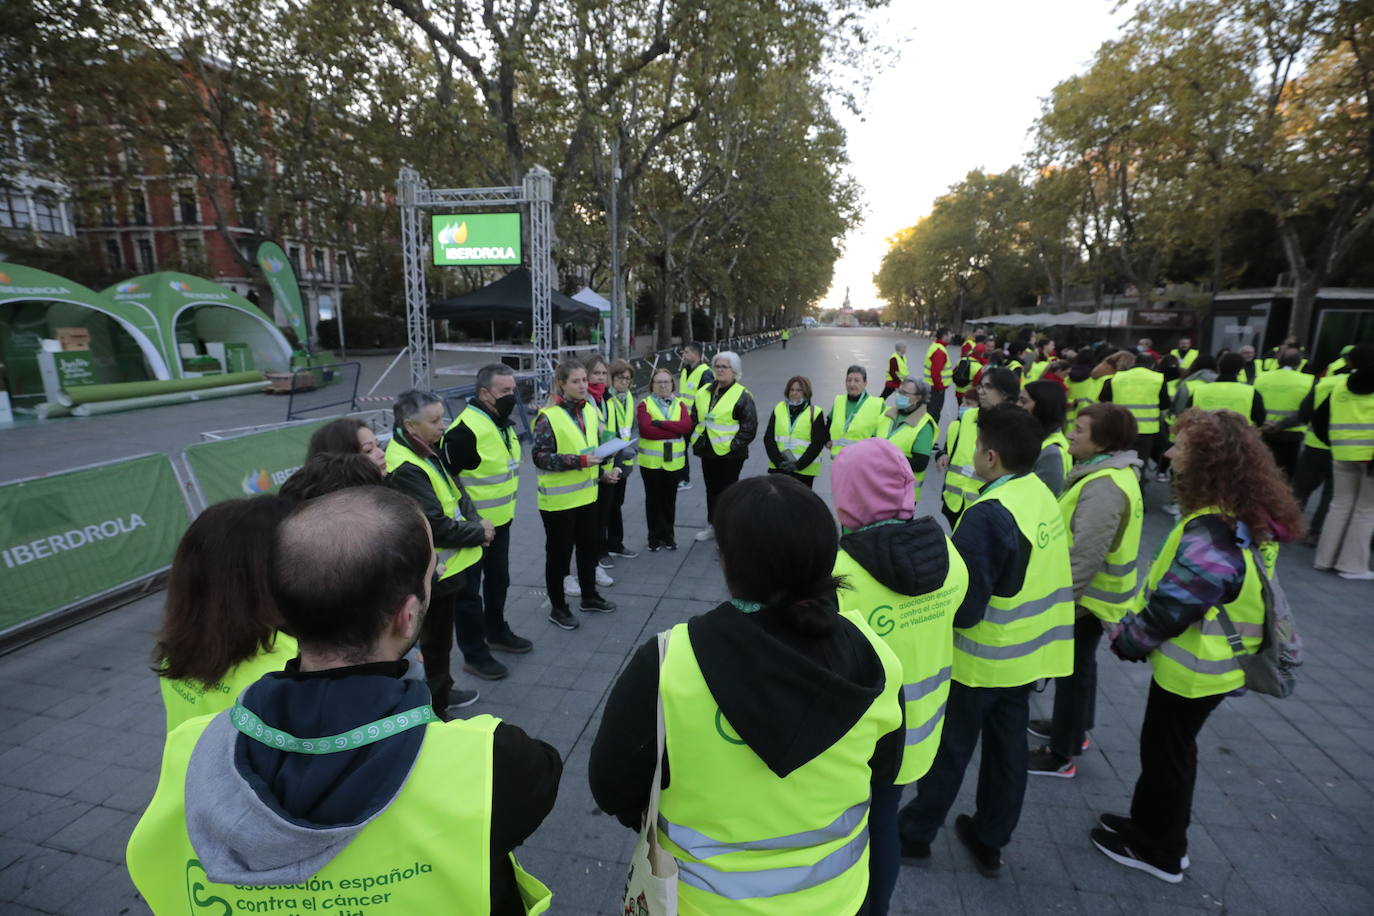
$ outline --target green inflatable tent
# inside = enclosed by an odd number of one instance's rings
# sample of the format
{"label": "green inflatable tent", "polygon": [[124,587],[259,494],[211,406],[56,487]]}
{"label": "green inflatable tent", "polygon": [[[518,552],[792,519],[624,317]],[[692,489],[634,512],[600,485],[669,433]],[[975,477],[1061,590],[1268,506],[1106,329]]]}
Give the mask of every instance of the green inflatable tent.
{"label": "green inflatable tent", "polygon": [[225,371],[247,370],[280,371],[289,370],[291,362],[291,347],[281,332],[267,316],[251,302],[217,283],[180,272],[161,272],[137,277],[106,289],[104,293],[116,302],[145,308],[155,318],[156,340],[173,378],[182,378],[204,363],[205,355],[219,350],[213,344],[223,344],[227,352]]}
{"label": "green inflatable tent", "polygon": [[157,343],[158,327],[154,314],[140,303],[122,303],[59,276],[22,265],[0,262],[0,358],[4,367],[4,385],[14,399],[42,399],[43,389],[38,360],[42,339],[58,339],[60,329],[84,328],[88,332],[93,382],[107,383],[171,378],[162,347]]}

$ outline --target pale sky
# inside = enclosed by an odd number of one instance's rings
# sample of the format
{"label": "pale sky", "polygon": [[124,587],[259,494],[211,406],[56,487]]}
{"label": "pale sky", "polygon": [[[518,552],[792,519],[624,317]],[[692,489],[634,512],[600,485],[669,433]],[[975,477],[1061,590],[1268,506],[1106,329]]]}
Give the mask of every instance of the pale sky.
{"label": "pale sky", "polygon": [[893,0],[880,34],[900,41],[900,60],[874,80],[861,119],[843,111],[840,118],[847,131],[852,174],[862,187],[867,218],[847,235],[830,292],[822,299],[822,308],[839,307],[849,286],[853,308],[883,306],[871,281],[887,248],[886,238],[929,213],[934,200],[975,167],[996,173],[1020,162],[1030,145],[1028,131],[1040,112],[1040,104],[1058,82],[1084,70],[1100,43],[1117,35],[1135,3],[1113,15],[1116,0]]}

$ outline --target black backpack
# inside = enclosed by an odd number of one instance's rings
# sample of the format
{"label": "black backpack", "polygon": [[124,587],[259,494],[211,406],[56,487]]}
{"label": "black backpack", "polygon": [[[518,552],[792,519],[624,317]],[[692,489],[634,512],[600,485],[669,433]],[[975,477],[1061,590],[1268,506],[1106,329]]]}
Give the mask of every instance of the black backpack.
{"label": "black backpack", "polygon": [[971,358],[965,357],[958,362],[952,374],[952,381],[956,387],[963,388],[969,385],[971,380]]}

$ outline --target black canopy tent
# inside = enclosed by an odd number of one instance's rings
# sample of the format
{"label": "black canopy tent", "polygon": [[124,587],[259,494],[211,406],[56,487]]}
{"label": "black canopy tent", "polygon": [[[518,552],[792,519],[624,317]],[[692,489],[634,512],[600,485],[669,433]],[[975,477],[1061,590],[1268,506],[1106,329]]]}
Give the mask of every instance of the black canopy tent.
{"label": "black canopy tent", "polygon": [[[532,314],[532,283],[529,269],[523,266],[514,269],[501,279],[463,295],[432,302],[430,306],[430,318],[466,321],[529,321]],[[577,301],[553,289],[552,294],[552,317],[555,324],[592,322],[599,321],[601,313],[594,307]]]}

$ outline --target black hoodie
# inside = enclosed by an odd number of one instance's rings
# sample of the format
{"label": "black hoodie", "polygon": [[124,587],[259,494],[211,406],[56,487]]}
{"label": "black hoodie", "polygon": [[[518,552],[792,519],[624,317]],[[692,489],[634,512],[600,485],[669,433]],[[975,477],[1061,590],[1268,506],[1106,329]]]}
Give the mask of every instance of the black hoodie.
{"label": "black hoodie", "polygon": [[[767,609],[747,615],[727,602],[687,623],[693,649],[712,697],[741,738],[777,776],[784,777],[828,749],[854,726],[881,692],[885,682],[881,662],[868,639],[847,619],[824,637],[801,634],[788,620],[789,609]],[[639,647],[611,692],[589,758],[589,783],[597,806],[635,830],[648,803],[656,756],[656,700],[658,688],[658,655],[656,638]],[[890,785],[896,778],[903,750],[904,724],[879,740],[870,761],[873,785]],[[671,781],[666,755],[661,785],[666,788]]]}
{"label": "black hoodie", "polygon": [[930,593],[942,587],[949,573],[948,551],[945,532],[932,517],[922,517],[894,524],[866,528],[845,534],[839,546],[857,563],[883,586],[900,595],[918,596]]}

